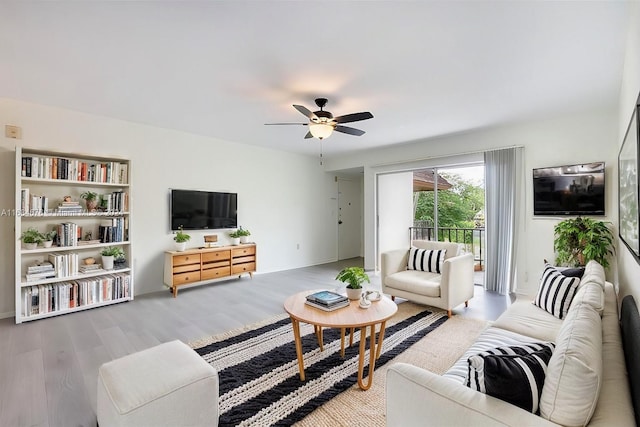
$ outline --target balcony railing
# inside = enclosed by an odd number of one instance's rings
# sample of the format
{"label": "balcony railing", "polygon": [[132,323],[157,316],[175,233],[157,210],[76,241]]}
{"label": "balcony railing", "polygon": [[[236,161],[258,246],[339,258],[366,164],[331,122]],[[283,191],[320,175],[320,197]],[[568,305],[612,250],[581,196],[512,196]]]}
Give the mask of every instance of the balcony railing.
{"label": "balcony railing", "polygon": [[484,256],[483,251],[485,247],[485,228],[466,228],[444,227],[438,227],[437,235],[436,237],[435,227],[431,226],[415,226],[410,228],[410,232],[411,240],[426,240],[454,242],[463,244],[466,252],[473,253],[475,262],[482,268],[484,261]]}

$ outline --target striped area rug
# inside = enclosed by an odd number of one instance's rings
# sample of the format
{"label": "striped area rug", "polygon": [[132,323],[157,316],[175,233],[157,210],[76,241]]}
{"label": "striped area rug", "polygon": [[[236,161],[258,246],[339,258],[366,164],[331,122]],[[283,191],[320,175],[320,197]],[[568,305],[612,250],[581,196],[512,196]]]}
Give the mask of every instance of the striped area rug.
{"label": "striped area rug", "polygon": [[[219,426],[288,426],[300,420],[320,406],[357,383],[358,356],[360,331],[354,332],[354,345],[346,350],[344,359],[340,357],[340,330],[324,329],[324,351],[320,352],[312,326],[301,323],[301,329],[306,381],[300,381],[291,323],[289,318],[283,316],[259,327],[220,338],[215,337],[191,345],[204,359],[218,370],[220,381],[220,413]],[[376,364],[376,369],[389,361],[442,324],[447,320],[446,313],[423,310],[415,314],[403,318],[401,310],[388,322],[381,355]],[[368,351],[364,360],[368,361]]]}

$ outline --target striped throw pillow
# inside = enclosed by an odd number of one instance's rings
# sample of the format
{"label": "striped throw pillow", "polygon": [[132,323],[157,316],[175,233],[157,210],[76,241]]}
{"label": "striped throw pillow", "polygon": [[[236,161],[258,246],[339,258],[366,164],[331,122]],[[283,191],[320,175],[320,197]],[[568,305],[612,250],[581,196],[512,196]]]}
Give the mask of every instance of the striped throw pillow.
{"label": "striped throw pillow", "polygon": [[441,274],[442,268],[446,252],[446,249],[438,250],[419,249],[414,247],[410,248],[407,270],[415,270],[436,273]]}
{"label": "striped throw pillow", "polygon": [[542,275],[541,282],[538,292],[533,302],[537,306],[543,309],[558,318],[563,319],[566,315],[569,309],[570,304],[575,294],[580,281],[579,277],[569,277],[565,276],[551,265],[546,264]]}
{"label": "striped throw pillow", "polygon": [[555,347],[553,343],[533,343],[513,346],[501,347],[485,351],[468,358],[468,373],[466,385],[472,389],[503,400],[533,413],[537,413],[548,364]]}

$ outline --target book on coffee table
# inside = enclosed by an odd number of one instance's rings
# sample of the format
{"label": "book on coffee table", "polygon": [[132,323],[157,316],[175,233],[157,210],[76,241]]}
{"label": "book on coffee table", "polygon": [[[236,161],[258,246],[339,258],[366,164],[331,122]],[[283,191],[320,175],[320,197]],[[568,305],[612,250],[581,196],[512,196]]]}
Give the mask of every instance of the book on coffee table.
{"label": "book on coffee table", "polygon": [[329,307],[339,304],[348,303],[347,297],[332,291],[321,291],[311,294],[306,297],[307,301],[324,306]]}
{"label": "book on coffee table", "polygon": [[308,300],[305,301],[305,304],[319,309],[321,310],[330,312],[344,307],[347,307],[351,304],[347,298],[346,301],[339,303],[333,304],[329,306],[327,305],[316,303],[312,301]]}

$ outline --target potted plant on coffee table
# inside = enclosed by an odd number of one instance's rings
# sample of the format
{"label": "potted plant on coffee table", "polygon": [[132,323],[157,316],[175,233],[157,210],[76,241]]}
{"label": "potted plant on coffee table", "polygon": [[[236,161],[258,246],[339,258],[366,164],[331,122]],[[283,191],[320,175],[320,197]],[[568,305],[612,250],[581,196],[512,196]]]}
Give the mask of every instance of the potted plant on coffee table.
{"label": "potted plant on coffee table", "polygon": [[562,266],[576,267],[583,266],[590,260],[595,260],[605,268],[609,267],[609,258],[613,253],[613,235],[609,227],[610,223],[589,218],[577,217],[578,218],[567,219],[557,224],[554,229],[555,236],[554,245],[554,249],[557,255],[556,260],[556,264]]}
{"label": "potted plant on coffee table", "polygon": [[362,267],[346,267],[340,271],[336,277],[337,280],[347,284],[346,287],[347,297],[351,300],[360,300],[362,293],[362,285],[365,281],[370,284],[370,279]]}
{"label": "potted plant on coffee table", "polygon": [[180,252],[184,251],[186,248],[186,242],[190,241],[191,236],[183,231],[183,227],[179,226],[178,230],[175,235],[174,238],[175,243],[176,241],[176,250]]}
{"label": "potted plant on coffee table", "polygon": [[114,261],[116,258],[120,258],[124,257],[124,251],[120,247],[114,246],[104,248],[101,252],[102,258],[102,265],[103,269],[108,270],[112,270],[114,267]]}

